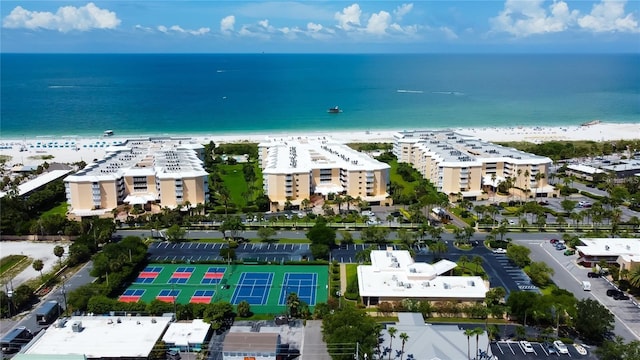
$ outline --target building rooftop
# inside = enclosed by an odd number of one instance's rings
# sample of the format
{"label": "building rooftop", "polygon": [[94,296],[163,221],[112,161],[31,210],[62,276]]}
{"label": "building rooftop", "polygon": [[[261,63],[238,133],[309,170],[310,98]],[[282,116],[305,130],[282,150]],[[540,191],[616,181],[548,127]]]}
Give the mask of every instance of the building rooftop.
{"label": "building rooftop", "polygon": [[[398,313],[399,321],[395,324],[389,325],[383,330],[381,338],[383,339],[380,349],[388,348],[390,344],[387,329],[391,326],[397,329],[396,338],[393,342],[392,359],[401,348],[401,343],[398,339],[399,333],[406,333],[409,337],[404,347],[404,359],[422,359],[426,360],[445,359],[467,359],[467,338],[464,334],[464,329],[457,325],[437,325],[425,324],[421,314],[405,313]],[[478,349],[486,349],[488,344],[488,339],[486,333],[479,336]],[[472,353],[475,352],[475,339],[471,340],[472,348]],[[387,355],[381,358],[387,358]]]}
{"label": "building rooftop", "polygon": [[[72,171],[70,170],[53,170],[44,173],[32,180],[26,182],[18,186],[18,195],[22,196],[31,192],[47,184],[65,176]],[[0,198],[5,196],[8,193],[4,192],[0,192]]]}
{"label": "building rooftop", "polygon": [[197,150],[203,148],[201,144],[189,143],[186,139],[178,138],[141,138],[139,139],[131,139],[118,145],[110,146],[105,157],[89,164],[83,169],[68,177],[68,181],[82,181],[93,182],[109,180],[115,180],[124,176],[155,176],[159,178],[179,178],[203,176],[207,175],[202,162],[198,156]]}
{"label": "building rooftop", "polygon": [[211,329],[210,324],[206,323],[201,319],[195,319],[189,322],[175,322],[170,324],[162,339],[165,343],[172,344],[176,346],[189,346],[195,344],[203,344]]}
{"label": "building rooftop", "polygon": [[46,355],[32,354],[24,354],[18,353],[11,358],[14,360],[86,360],[86,357],[83,355],[76,355],[74,354],[70,355],[50,354]]}
{"label": "building rooftop", "polygon": [[[140,317],[96,316],[74,316],[69,319],[64,326],[51,326],[45,330],[44,334],[32,343],[24,353],[29,354],[40,354],[44,355],[51,354],[62,355],[73,354],[84,355],[89,358],[147,357],[155,344],[160,338],[167,328],[171,319],[170,317]],[[81,331],[73,331],[79,323]]]}
{"label": "building rooftop", "polygon": [[354,150],[346,145],[324,137],[291,137],[289,138],[270,138],[259,144],[259,147],[268,149],[267,159],[263,159],[264,168],[262,172],[267,174],[292,173],[307,173],[314,169],[322,169],[339,168],[354,171],[362,170],[367,171],[391,168],[388,164],[376,160],[364,153]]}
{"label": "building rooftop", "polygon": [[399,132],[394,135],[395,140],[399,142],[407,142],[414,143],[424,148],[425,152],[430,152],[442,161],[450,165],[469,166],[475,166],[485,163],[503,161],[508,160],[513,163],[541,164],[553,162],[549,158],[528,153],[515,149],[487,142],[471,136],[464,135],[450,131],[433,131],[413,130]]}
{"label": "building rooftop", "polygon": [[434,264],[430,264],[414,261],[407,250],[373,250],[371,254],[371,265],[362,265],[357,268],[360,295],[370,297],[401,297],[424,298],[443,298],[484,299],[488,289],[483,279],[477,276],[439,276],[453,269],[458,265],[448,260],[442,260]]}
{"label": "building rooftop", "polygon": [[640,239],[636,238],[579,238],[583,245],[576,246],[576,249],[585,256],[612,256],[629,255],[637,257],[640,257]]}
{"label": "building rooftop", "polygon": [[604,173],[604,171],[594,167],[586,165],[578,164],[575,165],[569,165],[568,164],[567,169],[579,172],[581,173],[590,174]]}
{"label": "building rooftop", "polygon": [[223,352],[275,352],[279,343],[279,334],[275,333],[270,333],[234,332],[230,332],[225,337],[223,344]]}

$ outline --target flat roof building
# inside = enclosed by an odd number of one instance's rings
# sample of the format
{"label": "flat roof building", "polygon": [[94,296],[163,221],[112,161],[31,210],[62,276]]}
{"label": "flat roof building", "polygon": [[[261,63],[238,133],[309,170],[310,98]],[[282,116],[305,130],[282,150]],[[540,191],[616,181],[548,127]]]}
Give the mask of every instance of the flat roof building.
{"label": "flat roof building", "polygon": [[197,352],[201,350],[203,346],[209,339],[212,333],[212,330],[210,324],[206,323],[201,319],[195,319],[191,321],[185,321],[175,322],[170,324],[162,339],[168,347],[174,350],[190,352],[193,351]]}
{"label": "flat roof building", "polygon": [[151,204],[172,208],[188,203],[195,205],[208,202],[208,174],[203,167],[203,146],[183,138],[142,138],[128,140],[121,144],[109,147],[107,155],[102,159],[89,164],[83,169],[65,179],[66,194],[71,213],[77,217],[109,214],[111,210],[122,204],[140,205],[149,210]]}
{"label": "flat roof building", "polygon": [[531,154],[514,149],[483,141],[479,139],[449,131],[440,131],[415,130],[400,132],[394,135],[393,152],[400,162],[409,163],[440,191],[452,197],[461,194],[463,198],[473,200],[482,198],[487,191],[496,191],[497,186],[508,179],[512,182],[514,191],[520,192],[523,197],[546,197],[551,195],[556,189],[547,182],[549,168],[552,163],[550,158]]}
{"label": "flat roof building", "polygon": [[166,330],[172,318],[168,317],[150,317],[86,316],[74,316],[69,319],[61,327],[58,321],[55,326],[51,326],[29,344],[27,349],[22,352],[29,355],[35,354],[44,355],[84,355],[89,359],[116,359],[120,358],[133,359],[147,359],[157,341],[161,339],[162,335]]}
{"label": "flat roof building", "polygon": [[245,360],[249,358],[253,358],[257,360],[275,360],[277,355],[278,349],[280,345],[280,335],[277,333],[272,333],[236,332],[230,332],[225,337],[223,344],[223,360]]}
{"label": "flat roof building", "polygon": [[475,302],[484,300],[488,287],[482,278],[477,276],[442,276],[453,269],[458,265],[450,260],[442,260],[434,264],[415,262],[407,250],[372,250],[371,255],[371,265],[360,265],[357,269],[359,292],[365,305],[376,305],[385,301],[390,302],[397,301],[407,298],[417,300],[435,301],[446,300],[471,301]]}
{"label": "flat roof building", "polygon": [[270,138],[259,144],[259,159],[263,174],[263,185],[265,193],[272,203],[272,210],[282,209],[284,203],[288,201],[295,205],[300,205],[303,199],[310,199],[313,194],[325,197],[330,194],[350,195],[353,199],[358,198],[373,204],[391,203],[387,189],[390,182],[389,174],[390,166],[354,149],[326,137],[290,137],[288,138]]}
{"label": "flat roof building", "polygon": [[638,265],[640,261],[640,239],[636,238],[580,238],[582,245],[576,246],[579,257],[578,262],[587,267],[591,267],[597,265],[601,260],[611,264],[617,263],[621,265],[621,270],[625,268],[630,269]]}

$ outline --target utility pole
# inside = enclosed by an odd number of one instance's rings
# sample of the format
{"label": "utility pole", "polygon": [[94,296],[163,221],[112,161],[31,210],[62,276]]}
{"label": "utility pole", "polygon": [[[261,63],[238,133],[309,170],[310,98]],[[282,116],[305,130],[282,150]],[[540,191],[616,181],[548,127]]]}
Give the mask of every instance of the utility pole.
{"label": "utility pole", "polygon": [[64,275],[61,277],[62,281],[62,287],[61,292],[63,296],[64,304],[64,311],[67,312],[67,301],[66,294],[65,281],[65,277]]}
{"label": "utility pole", "polygon": [[359,342],[356,342],[356,352],[354,358],[357,360],[359,360]]}

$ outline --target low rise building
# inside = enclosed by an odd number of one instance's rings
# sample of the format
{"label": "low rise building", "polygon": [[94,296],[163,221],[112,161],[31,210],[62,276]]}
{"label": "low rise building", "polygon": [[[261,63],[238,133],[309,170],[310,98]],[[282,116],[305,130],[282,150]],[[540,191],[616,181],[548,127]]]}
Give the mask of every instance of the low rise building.
{"label": "low rise building", "polygon": [[597,265],[602,261],[608,264],[619,264],[621,270],[626,269],[630,270],[640,263],[640,239],[636,238],[579,238],[582,245],[576,246],[579,257],[578,262],[586,267],[593,267]]}
{"label": "low rise building", "polygon": [[575,176],[576,178],[588,181],[594,181],[594,177],[595,177],[599,174],[604,174],[604,171],[595,167],[581,164],[571,164],[573,165],[568,165],[565,172],[567,176]]}
{"label": "low rise building", "polygon": [[348,195],[368,202],[373,205],[388,204],[392,201],[387,191],[390,180],[389,175],[390,165],[374,159],[343,144],[324,137],[291,137],[289,138],[271,138],[259,144],[259,159],[263,175],[263,187],[272,204],[272,211],[281,210],[288,201],[293,205],[300,205],[304,199],[309,199],[315,195],[326,197],[330,194]]}
{"label": "low rise building", "polygon": [[458,265],[448,260],[442,260],[434,264],[415,262],[407,250],[372,250],[371,255],[371,265],[360,265],[357,269],[359,291],[363,304],[370,306],[385,302],[399,301],[405,299],[410,299],[422,301],[439,301],[448,300],[474,302],[483,301],[488,290],[488,286],[480,276],[443,276]]}
{"label": "low rise building", "polygon": [[[476,353],[476,348],[484,353],[488,348],[489,340],[486,332],[478,335],[477,344],[473,338],[470,348],[468,338],[464,333],[464,328],[458,325],[438,325],[426,324],[421,313],[398,313],[398,322],[394,324],[387,324],[382,333],[380,346],[373,351],[379,352],[374,358],[368,354],[370,359],[387,359],[390,351],[392,358],[397,358],[404,347],[404,352],[401,357],[408,360],[467,359],[469,352],[472,354]],[[391,326],[397,330],[395,341],[390,341],[388,330]],[[403,333],[408,334],[408,339],[404,346],[397,336]]]}
{"label": "low rise building", "polygon": [[123,143],[109,147],[107,155],[102,159],[89,164],[83,169],[65,179],[66,194],[71,214],[78,217],[99,215],[110,215],[111,210],[122,204],[139,205],[150,211],[150,205],[156,204],[160,207],[174,208],[188,203],[194,206],[208,201],[208,174],[203,167],[203,146],[187,139],[167,138],[141,138],[128,140]]}
{"label": "low rise building", "polygon": [[552,160],[547,157],[534,155],[510,148],[486,142],[473,137],[460,134],[450,131],[414,131],[401,131],[394,135],[393,152],[400,162],[409,163],[440,191],[452,197],[461,197],[471,200],[486,198],[486,192],[496,191],[499,184],[506,181],[511,184],[510,191],[517,191],[521,197],[548,197],[554,194],[555,188],[547,183],[548,173]]}
{"label": "low rise building", "polygon": [[211,337],[212,331],[210,324],[206,323],[201,319],[195,319],[191,321],[183,321],[171,323],[169,327],[162,338],[169,349],[184,352],[199,352]]}
{"label": "low rise building", "polygon": [[36,337],[22,352],[28,355],[84,355],[88,359],[123,360],[148,359],[155,345],[161,338],[172,319],[171,317],[143,317],[139,316],[131,317],[103,316],[74,316],[67,320],[58,321],[55,325],[49,327]]}
{"label": "low rise building", "polygon": [[279,333],[230,332],[225,337],[223,344],[223,360],[245,360],[249,359],[260,360],[275,360],[280,346],[280,337]]}

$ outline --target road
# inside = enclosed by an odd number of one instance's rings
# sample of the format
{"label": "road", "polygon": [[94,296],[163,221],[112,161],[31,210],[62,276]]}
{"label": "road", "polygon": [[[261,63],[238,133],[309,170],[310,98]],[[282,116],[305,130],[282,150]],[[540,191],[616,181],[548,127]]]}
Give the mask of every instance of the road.
{"label": "road", "polygon": [[4,335],[14,328],[19,326],[23,326],[35,333],[44,327],[37,324],[35,316],[35,310],[43,303],[50,300],[55,300],[62,304],[65,302],[65,295],[81,286],[94,281],[96,279],[89,274],[92,268],[92,262],[88,262],[79,270],[73,275],[64,280],[64,292],[62,285],[58,286],[48,294],[40,299],[40,302],[33,307],[28,313],[24,313],[18,316],[19,320],[15,321],[16,317],[10,320],[4,320],[0,321],[0,335],[4,336]]}
{"label": "road", "polygon": [[[532,238],[519,240],[518,243],[531,249],[531,261],[543,261],[556,271],[552,278],[558,286],[571,292],[579,299],[593,299],[598,301],[612,312],[615,317],[615,333],[627,341],[640,340],[640,308],[630,300],[624,300],[618,301],[606,296],[606,290],[613,287],[603,278],[592,279],[587,277],[587,272],[591,271],[576,264],[577,255],[564,256],[562,251],[556,250],[546,239]],[[592,291],[584,291],[582,287],[582,281],[590,281],[592,285]]]}

